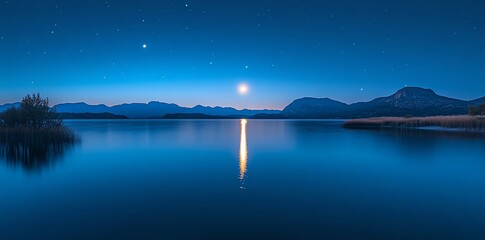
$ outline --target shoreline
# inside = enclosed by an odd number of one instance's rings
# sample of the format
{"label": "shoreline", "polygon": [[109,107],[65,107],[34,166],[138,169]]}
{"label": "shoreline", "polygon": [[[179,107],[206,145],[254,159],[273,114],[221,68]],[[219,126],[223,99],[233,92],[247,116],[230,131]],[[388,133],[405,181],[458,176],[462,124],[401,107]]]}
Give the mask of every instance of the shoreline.
{"label": "shoreline", "polygon": [[420,117],[412,117],[408,118],[402,117],[389,117],[367,118],[356,119],[348,120],[343,123],[343,128],[354,129],[404,129],[417,130],[436,131],[459,132],[485,133],[485,117],[479,116],[455,115],[457,116],[442,116]]}

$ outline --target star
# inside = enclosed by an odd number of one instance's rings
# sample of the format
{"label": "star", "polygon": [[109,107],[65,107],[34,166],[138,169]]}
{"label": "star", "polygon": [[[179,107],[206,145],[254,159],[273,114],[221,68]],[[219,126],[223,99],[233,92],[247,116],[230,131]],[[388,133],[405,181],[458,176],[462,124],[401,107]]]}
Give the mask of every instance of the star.
{"label": "star", "polygon": [[144,44],[141,46],[145,49],[148,47],[146,46],[148,45]]}

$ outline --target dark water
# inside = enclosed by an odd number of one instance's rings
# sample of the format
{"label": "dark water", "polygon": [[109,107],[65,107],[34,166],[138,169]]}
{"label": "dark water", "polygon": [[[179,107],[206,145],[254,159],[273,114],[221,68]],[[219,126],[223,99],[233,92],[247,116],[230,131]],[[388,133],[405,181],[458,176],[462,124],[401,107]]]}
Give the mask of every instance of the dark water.
{"label": "dark water", "polygon": [[185,121],[124,121],[72,121],[67,123],[82,137],[80,143],[42,160],[42,164],[19,162],[0,156],[0,239],[245,239],[485,239],[485,137],[419,132],[348,130],[340,127],[340,121],[249,121],[245,124],[235,120]]}

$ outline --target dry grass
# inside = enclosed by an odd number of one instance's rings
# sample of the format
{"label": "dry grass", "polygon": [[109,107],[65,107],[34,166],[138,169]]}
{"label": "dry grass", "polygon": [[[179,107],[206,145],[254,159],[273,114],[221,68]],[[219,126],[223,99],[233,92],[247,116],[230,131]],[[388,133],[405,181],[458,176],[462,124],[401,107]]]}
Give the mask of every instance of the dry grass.
{"label": "dry grass", "polygon": [[22,127],[11,128],[5,127],[0,127],[0,143],[5,143],[14,144],[16,143],[26,145],[36,145],[40,143],[71,143],[75,141],[76,137],[74,133],[70,129],[65,127],[49,128],[44,128],[38,129],[34,128]]}
{"label": "dry grass", "polygon": [[454,129],[460,129],[468,131],[485,131],[485,117],[477,117],[467,116],[444,116],[422,117],[414,117],[408,118],[396,117],[392,117],[370,118],[349,120],[342,125],[347,128],[413,128],[434,127],[438,127]]}

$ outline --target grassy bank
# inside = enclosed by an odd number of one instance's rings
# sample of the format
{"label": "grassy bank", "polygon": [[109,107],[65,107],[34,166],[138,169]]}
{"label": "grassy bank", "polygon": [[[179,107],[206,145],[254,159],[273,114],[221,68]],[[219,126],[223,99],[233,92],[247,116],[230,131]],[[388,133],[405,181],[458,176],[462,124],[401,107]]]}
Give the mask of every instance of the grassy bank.
{"label": "grassy bank", "polygon": [[18,144],[27,145],[36,145],[40,143],[73,143],[76,139],[76,137],[72,130],[66,127],[47,128],[43,128],[39,129],[27,127],[17,127],[13,128],[5,127],[0,127],[0,143]]}
{"label": "grassy bank", "polygon": [[415,129],[417,128],[436,127],[450,129],[457,129],[467,131],[485,131],[485,118],[472,116],[435,116],[431,117],[413,117],[409,118],[395,117],[387,117],[373,118],[357,119],[349,120],[342,125],[347,128],[411,128]]}
{"label": "grassy bank", "polygon": [[52,164],[51,160],[56,159],[60,156],[62,156],[66,149],[71,147],[78,139],[76,135],[69,129],[65,127],[34,129],[35,128],[21,127],[12,128],[4,127],[0,127],[0,158],[5,158],[5,159],[9,165],[20,165],[27,170],[33,170]]}
{"label": "grassy bank", "polygon": [[41,98],[39,94],[35,94],[24,97],[19,107],[13,107],[6,110],[0,114],[0,160],[4,160],[11,165],[20,165],[27,169],[37,169],[52,163],[51,159],[56,159],[64,153],[65,149],[73,145],[78,139],[72,130],[66,127],[54,109],[49,107],[49,100]]}

